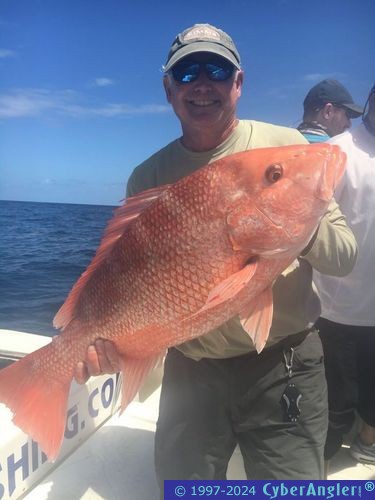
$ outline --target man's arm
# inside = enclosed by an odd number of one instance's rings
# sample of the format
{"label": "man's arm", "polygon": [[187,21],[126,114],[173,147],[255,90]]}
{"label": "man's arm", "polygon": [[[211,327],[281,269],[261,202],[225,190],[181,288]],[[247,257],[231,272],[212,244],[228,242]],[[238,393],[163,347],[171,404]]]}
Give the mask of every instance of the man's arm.
{"label": "man's arm", "polygon": [[335,200],[332,200],[325,215],[322,219],[319,227],[314,237],[301,257],[308,261],[314,269],[324,274],[335,276],[345,276],[351,272],[355,264],[358,251],[357,243],[353,233],[346,223],[346,220]]}

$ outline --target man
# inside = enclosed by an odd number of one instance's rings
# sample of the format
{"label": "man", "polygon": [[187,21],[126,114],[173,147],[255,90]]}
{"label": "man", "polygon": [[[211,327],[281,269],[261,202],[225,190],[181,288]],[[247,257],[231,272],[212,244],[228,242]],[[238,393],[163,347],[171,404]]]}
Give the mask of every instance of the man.
{"label": "man", "polygon": [[325,455],[327,461],[340,449],[344,435],[352,428],[356,409],[363,421],[362,429],[352,444],[350,451],[356,460],[375,464],[375,278],[374,265],[375,231],[375,85],[370,92],[368,102],[368,111],[359,127],[352,131],[348,131],[329,142],[339,145],[347,155],[347,165],[345,175],[336,192],[335,196],[356,237],[359,249],[358,260],[351,274],[344,278],[337,278],[314,273],[314,279],[318,287],[322,302],[322,314],[318,324],[325,352],[329,402],[329,427]]}
{"label": "man", "polygon": [[[362,115],[363,111],[362,107],[354,103],[353,98],[345,87],[339,82],[335,80],[324,80],[319,83],[310,89],[303,102],[304,110],[303,121],[297,128],[310,143],[324,142],[337,135],[342,133],[351,126],[351,119],[356,118]],[[338,435],[332,430],[332,421],[333,411],[330,411],[330,422],[325,451],[325,476],[327,476],[328,468],[328,461],[342,444],[342,429]],[[322,340],[324,349],[326,373],[329,378],[328,386],[329,390],[328,399],[331,404],[337,394],[337,387],[334,382],[335,378],[334,374],[337,368],[337,363],[331,361],[332,356],[325,350],[327,345],[326,336]],[[319,319],[317,323],[317,327],[324,332],[324,320]],[[348,422],[343,428],[343,430],[348,432]],[[348,420],[352,423],[351,416]]]}
{"label": "man", "polygon": [[298,130],[303,134],[310,143],[323,142],[334,136],[342,133],[351,126],[351,119],[356,118],[362,115],[363,111],[362,107],[354,103],[351,95],[342,84],[335,80],[323,80],[312,88],[306,96],[303,103],[304,109],[303,122],[298,126]]}
{"label": "man", "polygon": [[[319,299],[312,285],[312,265],[321,271],[339,275],[347,274],[355,263],[356,243],[336,203],[332,202],[314,238],[296,265],[286,270],[274,286],[274,318],[267,347],[258,355],[237,318],[199,338],[169,350],[166,358],[155,441],[155,462],[158,479],[162,489],[164,479],[225,479],[228,462],[237,443],[242,451],[247,477],[258,479],[320,479],[323,474],[323,451],[327,427],[327,400],[321,341],[313,325],[320,312]],[[176,181],[208,163],[230,154],[252,148],[302,143],[307,142],[298,131],[265,123],[236,119],[236,106],[241,94],[243,78],[239,54],[231,38],[224,32],[208,24],[197,24],[179,34],[171,46],[164,69],[164,86],[166,95],[181,123],[182,135],[136,168],[128,181],[127,196],[157,185]],[[116,353],[111,346],[100,342],[88,350],[86,362],[77,367],[76,378],[82,382],[90,375],[117,369]],[[288,418],[284,401],[292,402],[293,416]],[[298,390],[298,395],[291,387],[292,380]],[[300,408],[293,401],[301,401]]]}

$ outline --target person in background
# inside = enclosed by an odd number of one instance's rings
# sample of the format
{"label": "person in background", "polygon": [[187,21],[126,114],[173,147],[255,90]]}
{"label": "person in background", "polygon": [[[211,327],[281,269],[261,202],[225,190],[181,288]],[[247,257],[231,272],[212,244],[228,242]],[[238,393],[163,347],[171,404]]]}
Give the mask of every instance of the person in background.
{"label": "person in background", "polygon": [[342,133],[351,126],[351,119],[356,118],[362,115],[363,111],[362,107],[354,103],[351,95],[342,84],[335,80],[324,80],[312,87],[306,96],[303,103],[304,110],[303,121],[297,128],[305,137],[310,143],[323,142],[330,138]]}
{"label": "person in background", "polygon": [[[321,341],[313,325],[320,313],[319,299],[312,283],[312,268],[335,275],[345,275],[352,269],[356,256],[356,242],[336,203],[332,201],[315,235],[297,264],[286,270],[273,286],[274,304],[273,324],[267,344],[259,356],[237,317],[206,335],[170,349],[166,357],[155,440],[155,467],[161,490],[165,479],[225,479],[228,463],[236,445],[240,445],[247,477],[254,479],[318,479],[323,477],[323,452],[328,422],[327,394]],[[197,24],[185,30],[176,37],[170,49],[164,68],[163,82],[166,96],[181,124],[182,135],[149,158],[134,170],[128,181],[127,196],[163,184],[174,182],[208,163],[231,154],[253,148],[308,143],[297,130],[256,121],[238,119],[236,111],[242,88],[244,76],[238,51],[231,37],[222,30],[208,24]],[[76,379],[83,383],[89,375],[118,370],[115,350],[110,344],[99,341],[88,349],[86,361],[77,366]],[[298,401],[301,395],[300,404],[292,404],[293,412],[282,405],[283,401]],[[296,395],[289,381],[298,387]]]}
{"label": "person in background", "polygon": [[317,325],[319,329],[324,348],[329,401],[329,427],[324,457],[328,460],[341,448],[344,434],[350,430],[354,422],[356,409],[363,422],[359,435],[354,440],[350,449],[351,455],[359,461],[375,464],[375,272],[374,259],[375,237],[375,84],[371,90],[366,106],[368,110],[359,126],[330,140],[331,144],[338,144],[347,155],[347,165],[344,177],[335,193],[335,197],[357,239],[359,251],[356,264],[352,272],[346,277],[338,278],[327,276],[314,272],[314,280],[318,288],[322,303],[322,313]]}

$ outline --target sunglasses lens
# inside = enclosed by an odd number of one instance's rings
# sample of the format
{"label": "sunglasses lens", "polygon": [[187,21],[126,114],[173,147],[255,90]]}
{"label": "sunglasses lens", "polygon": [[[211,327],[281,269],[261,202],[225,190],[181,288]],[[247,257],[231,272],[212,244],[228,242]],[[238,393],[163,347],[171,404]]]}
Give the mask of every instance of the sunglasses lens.
{"label": "sunglasses lens", "polygon": [[205,66],[206,66],[206,71],[209,79],[215,81],[224,81],[228,79],[232,76],[234,68],[233,65],[227,64],[224,63],[219,65],[207,63]]}
{"label": "sunglasses lens", "polygon": [[171,70],[173,77],[177,82],[182,83],[188,83],[192,82],[198,78],[200,71],[200,63],[193,63],[183,62],[175,65]]}

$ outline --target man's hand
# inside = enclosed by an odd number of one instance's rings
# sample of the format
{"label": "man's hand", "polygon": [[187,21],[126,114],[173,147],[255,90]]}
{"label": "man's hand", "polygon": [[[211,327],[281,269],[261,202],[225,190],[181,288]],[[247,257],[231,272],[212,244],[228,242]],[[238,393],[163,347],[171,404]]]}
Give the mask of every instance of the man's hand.
{"label": "man's hand", "polygon": [[112,374],[120,371],[120,358],[115,346],[112,342],[100,339],[97,339],[94,344],[89,346],[86,352],[85,362],[78,362],[74,371],[74,377],[78,384],[82,384],[86,383],[90,376],[95,376],[103,374]]}

